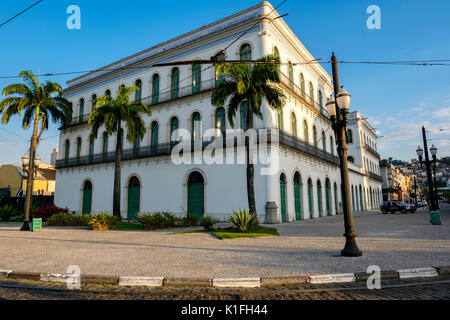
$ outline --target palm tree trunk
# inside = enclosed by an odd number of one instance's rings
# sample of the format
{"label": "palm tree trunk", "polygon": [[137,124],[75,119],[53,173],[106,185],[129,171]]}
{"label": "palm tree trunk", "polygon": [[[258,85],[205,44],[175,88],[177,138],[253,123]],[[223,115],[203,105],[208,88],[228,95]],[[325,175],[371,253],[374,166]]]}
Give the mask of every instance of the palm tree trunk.
{"label": "palm tree trunk", "polygon": [[114,180],[113,203],[113,215],[117,217],[121,222],[121,206],[120,202],[121,198],[121,159],[122,155],[121,140],[121,130],[120,119],[119,121],[117,137],[115,155],[115,165]]}
{"label": "palm tree trunk", "polygon": [[38,129],[39,121],[38,116],[36,116],[34,121],[34,125],[33,132],[30,144],[30,152],[27,179],[26,199],[25,206],[25,216],[24,223],[21,229],[23,231],[29,231],[30,229],[29,223],[30,219],[30,211],[32,199],[33,189],[32,191],[33,185],[33,176],[35,168],[34,167],[34,160],[36,152],[37,133]]}
{"label": "palm tree trunk", "polygon": [[[246,149],[247,163],[247,173],[246,171],[247,179],[247,187],[248,201],[250,213],[256,213],[255,195],[254,186],[254,164],[250,162],[250,140],[247,135],[245,145]],[[253,130],[253,112],[249,101],[248,107],[247,122],[247,130]]]}

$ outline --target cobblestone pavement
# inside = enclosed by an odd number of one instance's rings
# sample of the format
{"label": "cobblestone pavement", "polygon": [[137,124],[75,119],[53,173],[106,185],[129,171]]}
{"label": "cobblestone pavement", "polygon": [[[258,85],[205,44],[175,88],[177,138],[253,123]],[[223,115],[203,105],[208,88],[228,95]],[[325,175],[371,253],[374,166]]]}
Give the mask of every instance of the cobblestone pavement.
{"label": "cobblestone pavement", "polygon": [[[278,287],[272,287],[253,289],[227,289],[205,288],[182,288],[178,287],[170,288],[145,288],[89,285],[83,285],[80,293],[76,290],[62,291],[52,291],[52,289],[60,290],[65,288],[63,284],[45,283],[25,280],[15,281],[0,281],[0,299],[5,300],[446,300],[450,299],[450,277],[441,277],[433,279],[427,278],[409,280],[383,280],[381,290],[370,290],[365,288],[365,283],[361,283],[318,285],[294,285]],[[3,286],[10,286],[27,287],[27,289],[21,288],[7,288]],[[83,291],[92,291],[89,294]]]}
{"label": "cobblestone pavement", "polygon": [[359,258],[340,257],[339,252],[344,246],[345,239],[342,235],[344,229],[343,216],[324,217],[319,219],[275,225],[281,237],[218,240],[207,234],[193,234],[171,235],[166,232],[124,231],[95,232],[87,230],[44,227],[42,232],[20,232],[15,224],[0,224],[0,268],[24,272],[65,273],[69,265],[78,265],[84,275],[141,276],[187,278],[278,277],[334,273],[365,272],[368,266],[377,265],[383,270],[444,266],[450,265],[450,206],[444,204],[441,212],[442,226],[434,226],[429,223],[429,214],[425,211],[409,214],[356,213],[355,218],[358,245],[363,252],[363,256]]}

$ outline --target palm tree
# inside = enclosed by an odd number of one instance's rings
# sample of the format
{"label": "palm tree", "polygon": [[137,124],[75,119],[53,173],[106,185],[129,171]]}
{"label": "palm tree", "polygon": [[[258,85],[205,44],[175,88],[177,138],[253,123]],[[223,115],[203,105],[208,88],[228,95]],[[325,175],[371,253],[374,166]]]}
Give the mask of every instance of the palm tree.
{"label": "palm tree", "polygon": [[72,105],[69,101],[62,97],[63,90],[59,84],[48,81],[44,84],[41,84],[38,78],[30,71],[22,71],[19,75],[25,84],[11,84],[3,89],[2,93],[6,98],[0,102],[0,113],[3,112],[2,121],[3,124],[8,124],[11,117],[15,115],[23,115],[22,127],[27,130],[33,123],[33,132],[30,143],[30,151],[27,182],[25,215],[24,224],[21,230],[31,230],[28,224],[31,204],[32,186],[32,180],[34,169],[34,159],[36,154],[36,150],[44,130],[48,129],[49,120],[50,118],[55,122],[59,122],[63,128],[70,124],[72,113]]}
{"label": "palm tree", "polygon": [[122,145],[121,137],[123,133],[122,124],[124,124],[128,129],[127,139],[131,144],[137,137],[141,142],[146,132],[146,126],[141,117],[141,113],[151,116],[151,112],[148,106],[140,101],[130,102],[130,95],[140,89],[134,86],[128,87],[124,86],[120,86],[118,94],[115,99],[108,95],[103,96],[97,99],[95,107],[90,115],[88,123],[91,127],[91,138],[97,138],[99,128],[103,125],[108,135],[117,134],[115,153],[114,192],[113,190],[113,214],[121,221],[120,202],[121,190],[120,192],[121,179]]}
{"label": "palm tree", "polygon": [[[223,107],[228,100],[227,113],[227,117],[232,128],[234,128],[234,118],[237,112],[243,103],[247,103],[247,118],[246,129],[253,129],[253,117],[263,118],[261,106],[264,98],[265,98],[270,107],[276,110],[282,109],[285,103],[285,96],[281,90],[276,84],[280,83],[279,66],[280,60],[277,55],[267,55],[257,60],[260,62],[251,67],[250,64],[240,64],[226,63],[218,65],[217,69],[217,73],[226,77],[224,81],[220,83],[213,93],[211,99],[212,105],[218,108]],[[249,137],[247,137],[245,142],[246,146],[247,162],[247,191],[250,213],[256,213],[256,208],[254,186],[254,165],[248,161],[249,157]]]}

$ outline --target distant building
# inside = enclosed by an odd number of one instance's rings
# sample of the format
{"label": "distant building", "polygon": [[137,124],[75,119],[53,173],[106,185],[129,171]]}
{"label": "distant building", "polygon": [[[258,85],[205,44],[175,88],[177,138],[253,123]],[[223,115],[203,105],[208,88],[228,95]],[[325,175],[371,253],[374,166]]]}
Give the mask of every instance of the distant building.
{"label": "distant building", "polygon": [[58,158],[59,148],[55,148],[51,154],[51,158],[50,163],[54,168],[56,166],[56,162]]}

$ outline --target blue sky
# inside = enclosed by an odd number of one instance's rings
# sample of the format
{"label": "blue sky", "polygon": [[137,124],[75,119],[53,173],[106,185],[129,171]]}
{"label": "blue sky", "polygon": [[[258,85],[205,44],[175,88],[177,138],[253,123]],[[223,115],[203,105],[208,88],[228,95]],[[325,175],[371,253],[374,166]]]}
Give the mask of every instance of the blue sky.
{"label": "blue sky", "polygon": [[[203,1],[158,1],[140,0],[118,1],[96,0],[45,0],[39,5],[0,28],[0,37],[2,45],[0,52],[0,76],[18,75],[21,70],[29,69],[36,73],[49,73],[92,69],[97,68],[257,4],[259,1],[231,0],[219,2]],[[449,19],[450,5],[449,0],[385,0],[307,1],[289,0],[278,10],[280,14],[290,13],[284,20],[313,55],[327,61],[333,50],[341,61],[372,61],[450,59],[450,23]],[[340,81],[353,95],[351,108],[362,112],[380,133],[379,150],[383,158],[391,157],[406,160],[414,159],[417,146],[421,141],[420,130],[423,124],[430,132],[429,137],[438,148],[438,156],[450,156],[450,66],[415,66],[347,64],[340,66]],[[20,120],[16,118],[7,125],[0,125],[0,164],[18,162],[29,146],[28,139],[32,132],[21,129]],[[54,123],[46,133],[37,153],[48,163],[52,149],[58,146],[58,127]],[[4,21],[35,2],[35,0],[0,1],[0,22]],[[70,30],[66,28],[67,7],[74,4],[81,8],[81,30]],[[369,5],[378,5],[381,10],[381,30],[369,30],[365,24],[369,15],[365,12]],[[50,79],[63,84],[74,76],[58,76]],[[0,88],[19,80],[0,80]],[[326,70],[331,74],[331,66],[325,65]],[[275,7],[282,1],[271,1]]]}

